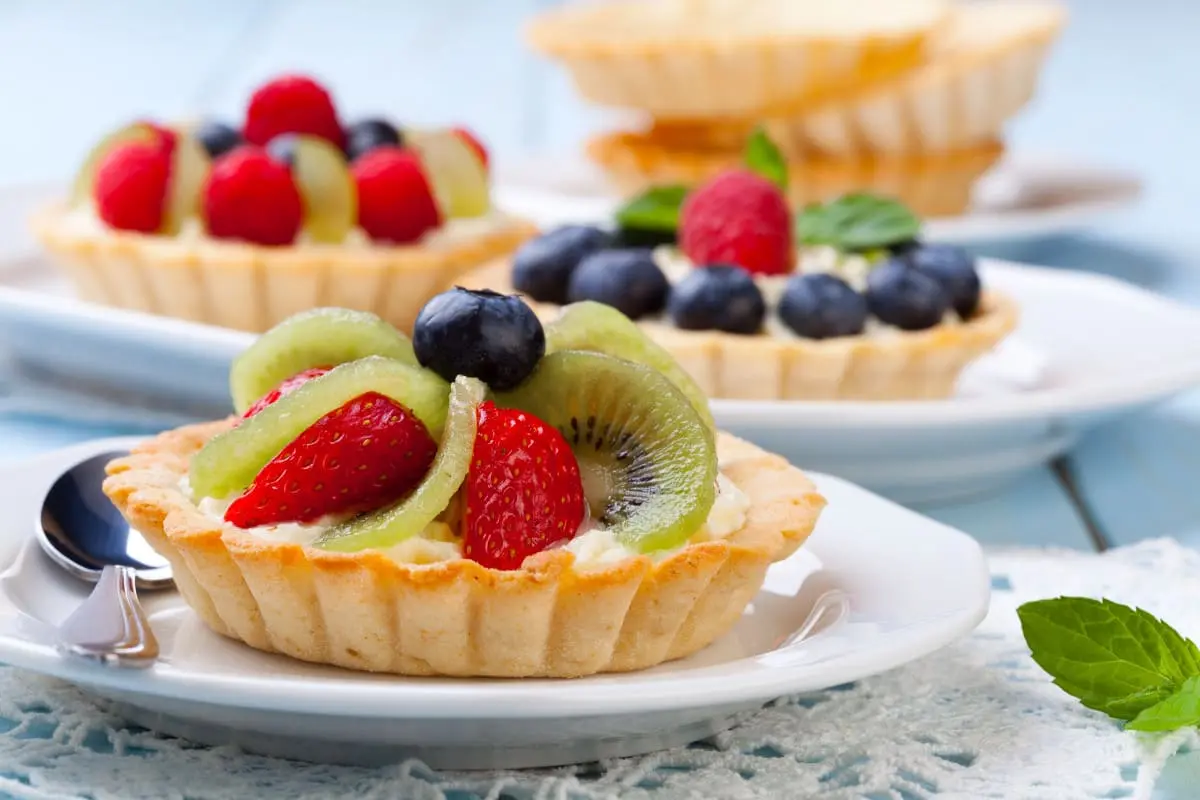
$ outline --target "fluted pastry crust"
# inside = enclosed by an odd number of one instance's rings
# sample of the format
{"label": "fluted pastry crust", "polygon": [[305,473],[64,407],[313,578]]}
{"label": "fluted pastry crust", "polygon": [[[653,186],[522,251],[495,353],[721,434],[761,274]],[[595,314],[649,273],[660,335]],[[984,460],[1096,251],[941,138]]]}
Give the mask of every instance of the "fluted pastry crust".
{"label": "fluted pastry crust", "polygon": [[597,673],[635,670],[690,655],[730,630],[758,590],[770,563],[791,555],[810,534],[826,501],[803,473],[780,458],[724,433],[717,442],[723,473],[750,497],[744,527],[725,538],[693,543],[659,561],[643,556],[587,569],[577,568],[572,553],[557,549],[530,557],[519,571],[496,571],[464,559],[421,565],[398,563],[379,551],[335,553],[259,537],[204,516],[179,488],[191,455],[233,420],[184,427],[157,436],[109,465],[104,491],[129,521],[171,563],[178,588],[190,606],[212,630],[262,650],[358,670],[415,675],[522,677],[574,677]]}
{"label": "fluted pastry crust", "polygon": [[107,229],[83,229],[71,224],[69,210],[60,205],[45,209],[32,220],[32,229],[44,248],[66,269],[81,297],[91,302],[253,332],[263,332],[293,314],[313,307],[334,306],[374,312],[403,331],[410,331],[420,308],[449,281],[473,267],[509,253],[537,231],[528,221],[508,217],[493,229],[437,246],[362,247],[310,244],[270,247],[204,238],[155,236]]}

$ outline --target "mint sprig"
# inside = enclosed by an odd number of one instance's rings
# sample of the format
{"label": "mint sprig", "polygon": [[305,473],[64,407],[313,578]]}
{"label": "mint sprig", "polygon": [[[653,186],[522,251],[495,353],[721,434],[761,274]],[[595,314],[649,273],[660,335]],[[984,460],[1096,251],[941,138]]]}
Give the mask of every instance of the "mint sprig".
{"label": "mint sprig", "polygon": [[615,215],[615,221],[622,230],[662,233],[673,233],[677,230],[681,208],[689,190],[685,185],[665,185],[650,188],[628,201],[618,209]]}
{"label": "mint sprig", "polygon": [[1107,600],[1076,597],[1062,597],[1025,603],[1017,609],[1023,633],[1034,661],[1052,677],[1057,685],[1084,705],[1127,723],[1130,730],[1163,731],[1200,723],[1200,648],[1166,623],[1147,612]]}
{"label": "mint sprig", "polygon": [[762,127],[755,129],[747,141],[743,157],[744,163],[750,171],[775,184],[781,192],[787,192],[788,174],[786,161],[781,152]]}
{"label": "mint sprig", "polygon": [[800,242],[807,245],[827,245],[846,252],[857,252],[879,249],[887,249],[917,237],[921,227],[920,221],[910,209],[895,199],[865,193],[851,193],[826,203],[811,204],[801,211],[796,220],[796,233]]}

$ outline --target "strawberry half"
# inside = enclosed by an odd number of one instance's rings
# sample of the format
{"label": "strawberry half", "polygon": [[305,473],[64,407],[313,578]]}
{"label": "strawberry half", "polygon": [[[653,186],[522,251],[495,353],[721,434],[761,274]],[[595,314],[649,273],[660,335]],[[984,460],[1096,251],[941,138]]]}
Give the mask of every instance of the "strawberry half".
{"label": "strawberry half", "polygon": [[487,567],[506,570],[519,568],[528,556],[575,536],[584,518],[584,495],[578,463],[562,434],[528,412],[498,408],[489,400],[478,408],[478,424],[471,465],[466,480],[466,500],[463,555]]}
{"label": "strawberry half", "polygon": [[408,409],[380,393],[368,392],[321,417],[286,447],[262,469],[244,493],[233,502],[225,513],[225,520],[241,528],[288,522],[310,522],[326,515],[366,511],[382,506],[410,492],[426,474],[438,448],[425,427]]}
{"label": "strawberry half", "polygon": [[324,367],[316,367],[304,371],[284,380],[275,388],[260,398],[243,414],[243,418],[248,418],[253,416],[309,381],[327,373],[330,368]]}

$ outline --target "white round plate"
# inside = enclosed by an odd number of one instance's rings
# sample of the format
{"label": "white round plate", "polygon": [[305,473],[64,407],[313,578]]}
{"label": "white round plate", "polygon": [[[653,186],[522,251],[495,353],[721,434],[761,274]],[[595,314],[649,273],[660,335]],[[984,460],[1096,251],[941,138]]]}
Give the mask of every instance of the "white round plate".
{"label": "white round plate", "polygon": [[143,597],[164,652],[161,662],[148,671],[112,669],[59,656],[47,627],[60,622],[85,596],[86,588],[56,569],[33,543],[31,529],[45,488],[63,466],[89,454],[132,444],[128,439],[88,443],[0,471],[0,621],[0,661],[70,681],[119,704],[120,711],[141,725],[208,743],[235,743],[250,751],[318,761],[379,764],[413,756],[438,769],[544,766],[646,752],[698,739],[730,725],[730,716],[783,695],[832,687],[898,666],[938,649],[973,629],[987,612],[990,581],[983,554],[972,538],[838,479],[813,475],[829,504],[812,538],[796,555],[772,567],[758,596],[731,633],[693,657],[641,672],[568,680],[413,679],[351,672],[264,654],[207,631],[174,592]]}
{"label": "white round plate", "polygon": [[[932,241],[963,244],[1011,242],[1084,229],[1104,216],[1133,204],[1141,194],[1141,183],[1136,175],[1122,170],[1077,163],[1068,158],[1020,154],[1007,157],[977,183],[971,208],[960,216],[926,220],[924,237]],[[499,203],[544,225],[572,222],[603,222],[609,220],[620,203],[597,168],[579,159],[538,159],[498,165],[496,196]]]}

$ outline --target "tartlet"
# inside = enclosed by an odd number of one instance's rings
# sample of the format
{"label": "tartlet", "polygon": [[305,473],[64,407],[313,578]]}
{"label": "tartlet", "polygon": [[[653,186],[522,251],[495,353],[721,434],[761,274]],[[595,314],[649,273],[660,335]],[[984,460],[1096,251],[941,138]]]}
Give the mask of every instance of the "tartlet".
{"label": "tartlet", "polygon": [[83,300],[259,333],[302,309],[332,305],[374,312],[408,330],[421,306],[443,284],[470,267],[509,252],[532,234],[534,227],[491,206],[487,152],[474,135],[462,128],[431,130],[401,129],[384,119],[370,118],[343,125],[328,91],[306,76],[284,75],[256,89],[238,128],[211,119],[166,126],[142,120],[114,131],[97,144],[78,173],[69,196],[39,211],[30,222],[33,232],[51,259],[63,267]]}
{"label": "tartlet", "polygon": [[[851,158],[813,157],[789,161],[787,198],[795,209],[857,191],[895,197],[924,217],[957,216],[970,206],[975,184],[1000,160],[1004,147],[997,141],[991,141],[962,150],[947,153]],[[600,167],[622,196],[632,196],[652,186],[666,184],[697,185],[742,162],[742,146],[687,146],[671,135],[664,141],[652,130],[642,132],[628,131],[597,135],[588,142],[585,152]]]}
{"label": "tartlet", "polygon": [[560,62],[569,72],[581,94],[593,102],[642,110],[662,119],[744,116],[778,105],[800,101],[809,96],[898,73],[919,63],[928,42],[949,19],[949,5],[941,0],[844,0],[836,5],[778,0],[749,4],[711,0],[620,0],[571,5],[542,13],[528,28],[527,38],[534,49]]}
{"label": "tartlet", "polygon": [[778,109],[764,115],[765,123],[777,144],[795,160],[816,154],[843,158],[866,154],[894,155],[961,151],[1000,138],[1003,126],[1033,98],[1046,55],[1066,22],[1066,10],[1056,3],[1040,0],[986,0],[955,5],[949,30],[935,39],[926,63],[901,75],[805,104],[791,113]]}
{"label": "tartlet", "polygon": [[563,678],[640,669],[696,652],[732,628],[758,590],[771,563],[790,556],[810,534],[826,502],[801,470],[749,443],[716,431],[706,401],[679,366],[638,332],[602,315],[571,330],[572,346],[546,350],[562,331],[544,329],[528,307],[514,297],[457,289],[435,296],[419,316],[412,341],[373,315],[339,309],[316,310],[291,318],[259,338],[234,364],[230,380],[237,417],[167,431],[109,464],[103,490],[132,526],[170,563],[183,599],[211,630],[261,650],[350,669],[409,675]]}

